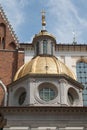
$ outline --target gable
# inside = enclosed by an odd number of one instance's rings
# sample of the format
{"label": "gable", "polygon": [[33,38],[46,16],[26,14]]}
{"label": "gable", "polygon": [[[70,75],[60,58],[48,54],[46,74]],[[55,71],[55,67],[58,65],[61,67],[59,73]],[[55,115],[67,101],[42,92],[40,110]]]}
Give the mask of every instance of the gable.
{"label": "gable", "polygon": [[13,50],[17,48],[18,48],[18,40],[15,33],[14,33],[13,29],[10,24],[1,6],[0,7],[0,49],[4,49]]}

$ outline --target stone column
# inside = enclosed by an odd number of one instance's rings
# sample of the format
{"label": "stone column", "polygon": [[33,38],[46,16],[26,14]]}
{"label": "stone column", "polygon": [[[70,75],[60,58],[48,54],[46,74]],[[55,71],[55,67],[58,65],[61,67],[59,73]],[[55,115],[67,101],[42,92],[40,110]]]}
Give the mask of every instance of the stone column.
{"label": "stone column", "polygon": [[66,87],[67,89],[66,85],[67,87],[67,81],[64,79],[60,79],[59,81],[60,93],[60,102],[61,106],[66,106],[67,104],[67,98],[65,98],[67,95],[67,91]]}

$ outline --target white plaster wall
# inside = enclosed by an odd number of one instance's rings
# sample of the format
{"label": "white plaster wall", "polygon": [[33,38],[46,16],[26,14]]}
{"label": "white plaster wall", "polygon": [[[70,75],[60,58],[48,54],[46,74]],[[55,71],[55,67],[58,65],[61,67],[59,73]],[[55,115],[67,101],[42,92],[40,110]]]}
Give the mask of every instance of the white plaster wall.
{"label": "white plaster wall", "polygon": [[25,56],[24,61],[25,63],[31,60],[34,56],[34,50],[30,51],[32,50],[25,50]]}
{"label": "white plaster wall", "polygon": [[85,52],[72,52],[66,51],[62,52],[64,51],[60,52],[56,51],[55,54],[56,57],[64,63],[74,72],[74,73],[76,77],[76,64],[82,57],[87,60],[87,53]]}

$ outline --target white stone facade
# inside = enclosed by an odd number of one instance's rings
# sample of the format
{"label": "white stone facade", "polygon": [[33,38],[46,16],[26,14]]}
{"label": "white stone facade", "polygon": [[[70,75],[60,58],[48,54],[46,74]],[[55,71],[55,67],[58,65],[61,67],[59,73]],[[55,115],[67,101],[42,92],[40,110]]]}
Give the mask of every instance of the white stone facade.
{"label": "white stone facade", "polygon": [[[57,77],[54,78],[50,77],[42,77],[44,78],[37,77],[39,78],[35,77],[31,77],[33,78],[28,78],[25,80],[21,80],[19,83],[15,84],[11,87],[9,87],[9,96],[8,100],[9,98],[8,105],[11,106],[83,106],[82,90],[83,89],[79,87],[75,85],[74,85],[65,79],[64,78],[60,78],[60,79]],[[55,91],[55,95],[54,99],[47,102],[41,99],[40,96],[40,89],[45,87],[50,88],[51,88]],[[20,105],[19,103],[20,95],[24,92],[26,92],[26,97],[23,103],[23,104]],[[69,100],[69,96],[68,94],[72,95],[73,104],[71,104]]]}

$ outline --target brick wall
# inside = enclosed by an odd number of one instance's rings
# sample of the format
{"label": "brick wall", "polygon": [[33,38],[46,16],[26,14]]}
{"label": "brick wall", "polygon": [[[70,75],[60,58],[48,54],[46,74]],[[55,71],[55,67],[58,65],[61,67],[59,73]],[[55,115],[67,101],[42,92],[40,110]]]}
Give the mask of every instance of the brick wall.
{"label": "brick wall", "polygon": [[18,51],[6,51],[4,50],[0,51],[0,78],[6,86],[7,84],[11,83],[18,68],[20,68],[21,64],[22,66],[24,62],[24,53],[22,52],[19,53]]}
{"label": "brick wall", "polygon": [[[16,51],[18,50],[12,51],[0,50],[0,78],[2,81],[6,86],[12,82],[15,74],[20,67],[24,64],[24,52],[23,51],[21,52]],[[0,106],[2,104],[3,100],[3,95],[4,97],[3,91],[0,87]]]}

